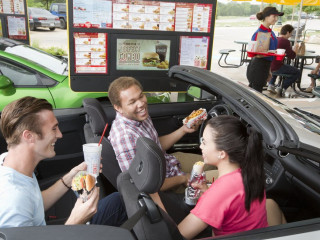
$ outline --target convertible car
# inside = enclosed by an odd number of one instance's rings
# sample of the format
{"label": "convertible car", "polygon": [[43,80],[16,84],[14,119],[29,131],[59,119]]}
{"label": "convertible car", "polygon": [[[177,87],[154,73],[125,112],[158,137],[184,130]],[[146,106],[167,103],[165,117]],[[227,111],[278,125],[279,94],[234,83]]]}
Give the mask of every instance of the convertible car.
{"label": "convertible car", "polygon": [[[278,203],[289,223],[215,238],[214,239],[318,239],[320,235],[320,150],[319,146],[320,138],[320,117],[296,108],[289,108],[278,101],[209,71],[190,66],[173,66],[168,73],[171,81],[184,83],[186,93],[190,101],[149,104],[149,113],[160,136],[173,131],[182,125],[182,120],[192,111],[201,107],[207,110],[209,118],[227,114],[236,116],[246,125],[250,125],[262,134],[265,155],[264,159],[265,179],[267,197],[272,198]],[[79,226],[61,226],[69,214],[75,200],[75,195],[71,191],[46,213],[46,222],[51,226],[3,229],[0,230],[0,239],[77,239],[106,239],[184,239],[176,232],[176,226],[167,215],[157,209],[152,213],[144,208],[142,217],[132,231],[120,227],[96,226],[91,225]],[[64,136],[56,145],[56,158],[43,160],[38,166],[36,172],[41,189],[45,189],[73,166],[83,160],[81,145],[87,141],[99,141],[105,122],[111,126],[115,113],[110,103],[97,105],[103,120],[99,127],[96,116],[85,107],[91,102],[84,100],[84,107],[71,110],[56,109],[55,113],[60,123],[59,125]],[[101,177],[101,186],[102,195],[118,190],[123,197],[129,218],[132,214],[132,207],[138,209],[144,206],[141,202],[141,198],[148,199],[147,195],[144,188],[140,186],[133,171],[119,174],[115,184],[116,175],[110,175],[106,170]],[[187,135],[171,148],[169,152],[182,151],[200,153],[199,142],[203,128],[201,127],[199,132]],[[110,152],[103,153],[103,158],[110,159],[109,169],[114,172],[119,171],[111,162],[114,157],[114,153]],[[137,155],[137,161],[149,157],[148,152],[143,149],[143,144],[139,144],[137,151],[142,153]],[[4,140],[0,137],[0,153],[6,150]],[[130,196],[140,192],[135,202],[127,201]],[[128,193],[130,184],[136,185],[135,190]],[[136,169],[140,171],[142,167],[141,163]],[[128,174],[126,185],[122,185]],[[109,148],[104,142],[103,149]],[[149,178],[143,180],[148,184]],[[147,205],[152,204],[149,198]]]}

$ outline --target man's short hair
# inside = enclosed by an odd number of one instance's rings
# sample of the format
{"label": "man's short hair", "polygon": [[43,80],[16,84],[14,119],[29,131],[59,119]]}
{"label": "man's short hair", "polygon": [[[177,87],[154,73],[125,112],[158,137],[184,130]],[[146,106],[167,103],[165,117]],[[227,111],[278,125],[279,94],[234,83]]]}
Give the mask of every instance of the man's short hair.
{"label": "man's short hair", "polygon": [[115,105],[121,107],[121,105],[120,92],[126,90],[132,86],[134,85],[138,86],[143,92],[143,88],[139,81],[132,77],[123,76],[125,77],[120,77],[114,80],[110,85],[108,91],[108,96],[110,101],[112,105]]}
{"label": "man's short hair", "polygon": [[294,29],[294,27],[292,25],[288,24],[285,25],[281,28],[280,33],[282,35],[286,35],[288,31],[290,34]]}
{"label": "man's short hair", "polygon": [[41,125],[42,127],[40,116],[37,114],[43,110],[48,110],[52,111],[52,106],[47,100],[43,99],[39,99],[32,97],[24,97],[8,104],[3,110],[1,114],[1,118],[0,127],[3,135],[9,147],[16,145],[20,143],[20,138],[24,130],[28,130],[34,132],[42,138]]}

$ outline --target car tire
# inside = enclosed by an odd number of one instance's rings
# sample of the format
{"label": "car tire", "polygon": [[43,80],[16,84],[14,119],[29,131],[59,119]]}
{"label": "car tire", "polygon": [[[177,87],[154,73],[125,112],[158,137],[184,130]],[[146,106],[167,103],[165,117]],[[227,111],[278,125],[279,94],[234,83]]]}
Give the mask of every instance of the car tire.
{"label": "car tire", "polygon": [[67,27],[66,22],[62,17],[60,20],[61,29],[66,29]]}
{"label": "car tire", "polygon": [[35,31],[36,29],[35,25],[34,24],[30,24],[30,29],[31,31]]}
{"label": "car tire", "polygon": [[54,31],[55,29],[55,27],[50,27],[50,29],[49,27],[50,31]]}

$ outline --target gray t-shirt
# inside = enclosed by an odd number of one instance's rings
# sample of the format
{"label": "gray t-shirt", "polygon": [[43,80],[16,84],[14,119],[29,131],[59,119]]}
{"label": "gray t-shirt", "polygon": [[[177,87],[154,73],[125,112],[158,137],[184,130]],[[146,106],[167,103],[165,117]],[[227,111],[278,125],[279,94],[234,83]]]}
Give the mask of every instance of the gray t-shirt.
{"label": "gray t-shirt", "polygon": [[7,153],[0,154],[0,228],[30,226],[35,226],[46,225],[44,217],[44,207],[41,192],[37,180],[34,174],[32,178],[18,172],[11,168],[3,166],[3,161],[7,154]]}

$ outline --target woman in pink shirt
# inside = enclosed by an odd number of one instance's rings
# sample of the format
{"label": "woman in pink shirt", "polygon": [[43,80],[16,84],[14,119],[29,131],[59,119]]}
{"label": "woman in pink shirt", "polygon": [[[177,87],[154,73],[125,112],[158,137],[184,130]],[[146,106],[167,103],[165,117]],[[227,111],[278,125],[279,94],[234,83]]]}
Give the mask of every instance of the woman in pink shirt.
{"label": "woman in pink shirt", "polygon": [[266,210],[266,197],[264,185],[265,178],[263,166],[262,143],[260,134],[252,128],[248,128],[237,118],[233,116],[219,116],[209,120],[204,130],[200,146],[205,164],[217,166],[219,175],[212,185],[208,188],[206,184],[194,184],[193,187],[198,188],[203,193],[195,207],[187,217],[180,223],[178,227],[182,235],[187,239],[191,239],[211,225],[214,236],[234,233],[268,226]]}

